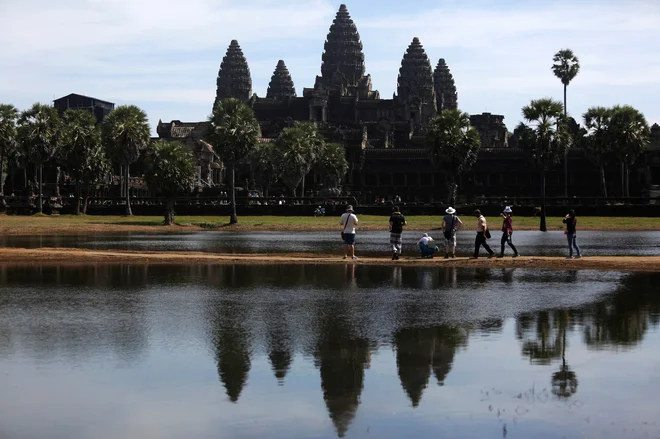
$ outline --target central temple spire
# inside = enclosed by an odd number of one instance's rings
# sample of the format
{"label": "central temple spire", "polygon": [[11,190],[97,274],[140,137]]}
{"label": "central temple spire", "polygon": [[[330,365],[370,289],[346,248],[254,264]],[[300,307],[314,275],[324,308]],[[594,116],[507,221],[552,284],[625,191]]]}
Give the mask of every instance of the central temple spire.
{"label": "central temple spire", "polygon": [[330,28],[324,47],[321,70],[324,83],[338,85],[339,80],[343,86],[357,86],[365,73],[363,46],[356,26],[351,18],[346,6],[342,3]]}

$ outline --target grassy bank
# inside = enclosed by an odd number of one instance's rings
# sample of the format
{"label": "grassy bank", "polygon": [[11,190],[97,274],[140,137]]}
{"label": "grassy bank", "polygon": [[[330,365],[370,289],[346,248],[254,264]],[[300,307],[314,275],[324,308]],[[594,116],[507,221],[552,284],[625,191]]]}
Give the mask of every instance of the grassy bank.
{"label": "grassy bank", "polygon": [[[244,216],[239,218],[239,224],[230,226],[227,217],[209,216],[176,216],[177,225],[169,227],[162,226],[162,217],[152,216],[75,216],[71,215],[53,216],[14,216],[0,215],[0,234],[11,235],[60,234],[105,232],[174,232],[208,230],[247,231],[253,230],[264,231],[339,231],[338,217],[320,217]],[[645,231],[660,230],[660,218],[598,217],[579,217],[578,230],[600,230]],[[408,230],[422,231],[438,229],[441,224],[442,218],[438,216],[408,216]],[[388,217],[380,216],[360,215],[360,230],[388,230]],[[538,230],[540,219],[533,217],[514,217],[514,230]],[[548,230],[563,230],[562,218],[551,217],[547,219]],[[476,220],[472,217],[463,217],[464,228],[474,229]],[[502,220],[497,217],[489,217],[492,229],[499,230]]]}

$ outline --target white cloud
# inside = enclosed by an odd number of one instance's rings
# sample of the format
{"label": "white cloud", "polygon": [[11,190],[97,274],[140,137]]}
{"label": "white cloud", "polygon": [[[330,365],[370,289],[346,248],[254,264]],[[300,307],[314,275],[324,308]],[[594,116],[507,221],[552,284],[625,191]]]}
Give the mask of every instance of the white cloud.
{"label": "white cloud", "polygon": [[[230,39],[238,39],[250,65],[254,91],[263,96],[278,58],[286,61],[300,95],[303,87],[311,87],[320,70],[322,45],[338,5],[326,0],[189,0],[185,2],[170,0],[6,0],[0,8],[0,32],[3,67],[0,71],[0,97],[21,107],[73,92],[92,95],[122,103],[132,102],[146,109],[152,122],[170,115],[183,120],[205,119],[214,97],[216,73]],[[471,113],[487,110],[505,115],[508,126],[518,122],[520,107],[538,96],[562,97],[562,86],[550,71],[552,54],[562,47],[571,47],[580,57],[582,70],[569,88],[569,113],[580,114],[592,105],[632,104],[648,115],[650,122],[658,121],[655,105],[660,99],[660,3],[637,0],[630,2],[592,2],[564,3],[516,2],[469,4],[457,1],[420,5],[416,13],[399,13],[397,4],[366,14],[362,4],[353,5],[358,12],[352,14],[363,38],[367,69],[382,97],[392,97],[403,53],[415,35],[421,38],[434,67],[440,57],[446,58],[457,83],[461,108]]]}

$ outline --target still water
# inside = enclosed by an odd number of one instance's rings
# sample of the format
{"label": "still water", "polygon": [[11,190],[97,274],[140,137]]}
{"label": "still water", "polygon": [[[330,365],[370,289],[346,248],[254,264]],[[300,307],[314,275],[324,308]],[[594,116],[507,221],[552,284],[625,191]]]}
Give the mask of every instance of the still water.
{"label": "still water", "polygon": [[[206,231],[193,233],[161,234],[126,233],[120,234],[85,234],[65,236],[0,236],[0,246],[29,248],[50,247],[72,247],[102,250],[184,251],[231,253],[275,253],[294,252],[340,254],[342,245],[338,232],[245,232]],[[587,256],[647,256],[660,255],[660,232],[585,231],[578,233],[578,242]],[[514,242],[521,254],[529,256],[565,256],[567,252],[566,238],[561,230],[543,233],[535,231],[515,231]],[[364,256],[387,255],[391,250],[388,231],[358,231],[356,242],[357,253]],[[457,238],[457,253],[462,256],[470,255],[474,249],[474,231],[460,231]],[[417,256],[416,244],[423,232],[407,231],[403,234],[404,244],[404,256]],[[489,243],[495,251],[499,251],[500,233],[495,233]],[[437,240],[443,240],[441,231],[428,231]],[[506,253],[511,255],[511,249],[507,247]]]}
{"label": "still water", "polygon": [[640,273],[365,266],[340,266],[166,266],[0,267],[0,438],[250,438],[255,437],[300,438],[366,437],[389,438],[574,438],[656,438],[660,436],[660,273]]}

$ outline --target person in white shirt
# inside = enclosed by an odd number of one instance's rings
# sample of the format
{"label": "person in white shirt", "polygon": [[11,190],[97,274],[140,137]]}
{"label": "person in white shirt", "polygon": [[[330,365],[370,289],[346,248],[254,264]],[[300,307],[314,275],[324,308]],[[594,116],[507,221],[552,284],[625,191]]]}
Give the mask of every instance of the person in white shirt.
{"label": "person in white shirt", "polygon": [[488,258],[492,258],[494,255],[493,251],[486,242],[489,236],[487,220],[485,218],[478,209],[474,211],[474,214],[477,219],[477,233],[475,241],[475,251],[473,257],[474,259],[478,259],[480,247],[483,246],[489,254]]}
{"label": "person in white shirt", "polygon": [[344,244],[344,254],[343,259],[347,259],[348,252],[349,248],[351,251],[351,258],[356,260],[354,244],[355,243],[356,227],[358,224],[358,217],[354,214],[352,205],[348,205],[346,213],[341,216],[340,223],[343,227],[342,233],[342,237]]}
{"label": "person in white shirt", "polygon": [[433,255],[439,251],[438,247],[430,236],[426,232],[418,242],[418,245],[422,258],[433,258]]}

